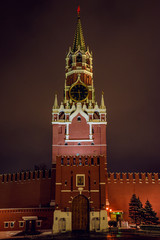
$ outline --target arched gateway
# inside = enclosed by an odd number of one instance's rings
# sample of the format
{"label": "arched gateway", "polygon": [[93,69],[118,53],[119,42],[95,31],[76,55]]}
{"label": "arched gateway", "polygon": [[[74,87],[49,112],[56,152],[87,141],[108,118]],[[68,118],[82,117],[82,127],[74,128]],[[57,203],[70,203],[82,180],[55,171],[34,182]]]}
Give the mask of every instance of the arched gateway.
{"label": "arched gateway", "polygon": [[83,195],[79,195],[75,197],[72,202],[72,230],[74,231],[79,230],[88,231],[89,229],[89,203],[88,199],[84,196]]}

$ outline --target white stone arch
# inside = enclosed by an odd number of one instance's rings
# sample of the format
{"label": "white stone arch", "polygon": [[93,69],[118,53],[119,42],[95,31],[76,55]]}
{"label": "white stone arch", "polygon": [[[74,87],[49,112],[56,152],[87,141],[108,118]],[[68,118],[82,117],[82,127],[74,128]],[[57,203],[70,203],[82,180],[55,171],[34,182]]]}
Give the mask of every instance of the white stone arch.
{"label": "white stone arch", "polygon": [[75,112],[71,115],[69,116],[69,120],[71,123],[73,119],[79,114],[81,114],[81,116],[85,118],[88,123],[89,119],[89,116],[84,112],[82,108],[82,104],[81,103],[77,103],[77,108]]}

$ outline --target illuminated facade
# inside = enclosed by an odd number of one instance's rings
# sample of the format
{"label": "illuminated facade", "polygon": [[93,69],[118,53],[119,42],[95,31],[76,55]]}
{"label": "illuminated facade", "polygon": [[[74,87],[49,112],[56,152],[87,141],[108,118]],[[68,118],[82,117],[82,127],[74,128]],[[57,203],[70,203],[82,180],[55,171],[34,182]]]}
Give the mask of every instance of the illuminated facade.
{"label": "illuminated facade", "polygon": [[64,98],[59,107],[56,94],[52,113],[53,138],[52,151],[52,165],[56,170],[56,183],[55,206],[53,232],[59,232],[65,227],[66,230],[107,230],[106,196],[106,183],[105,179],[106,173],[106,113],[106,108],[104,104],[103,93],[100,107],[95,100],[95,91],[93,81],[92,53],[90,52],[89,47],[86,48],[82,31],[79,10],[78,12],[77,25],[72,49],[70,46],[66,59],[66,76],[64,90]]}
{"label": "illuminated facade", "polygon": [[81,230],[86,230],[105,231],[107,228],[107,223],[110,218],[117,221],[121,220],[130,221],[128,214],[128,205],[134,192],[144,204],[148,198],[157,214],[160,218],[159,202],[160,202],[160,173],[107,173],[107,166],[106,139],[106,108],[104,102],[104,97],[102,93],[100,106],[96,103],[93,76],[92,53],[85,44],[81,24],[79,10],[78,15],[76,30],[72,48],[70,46],[66,59],[65,79],[64,90],[64,99],[59,105],[56,94],[52,112],[52,169],[48,170],[29,171],[12,174],[4,174],[0,175],[0,190],[1,194],[0,203],[0,230],[5,231],[21,230],[30,231],[37,229],[53,229],[54,233],[62,231]]}

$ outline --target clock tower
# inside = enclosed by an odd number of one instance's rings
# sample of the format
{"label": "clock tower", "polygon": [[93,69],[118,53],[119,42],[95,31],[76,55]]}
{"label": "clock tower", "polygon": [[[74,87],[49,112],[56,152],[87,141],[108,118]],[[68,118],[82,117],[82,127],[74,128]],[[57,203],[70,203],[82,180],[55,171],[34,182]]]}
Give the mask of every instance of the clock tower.
{"label": "clock tower", "polygon": [[56,181],[55,202],[55,206],[53,228],[53,232],[77,230],[106,230],[107,226],[107,214],[105,209],[106,201],[106,172],[107,168],[106,157],[106,108],[104,104],[104,98],[102,94],[100,107],[95,100],[95,91],[93,81],[93,76],[92,53],[85,44],[82,29],[80,17],[80,7],[78,7],[77,14],[77,24],[73,44],[66,56],[65,82],[64,87],[64,100],[58,105],[57,93],[55,99],[52,111],[52,125],[53,129],[52,146],[52,166],[55,171]]}

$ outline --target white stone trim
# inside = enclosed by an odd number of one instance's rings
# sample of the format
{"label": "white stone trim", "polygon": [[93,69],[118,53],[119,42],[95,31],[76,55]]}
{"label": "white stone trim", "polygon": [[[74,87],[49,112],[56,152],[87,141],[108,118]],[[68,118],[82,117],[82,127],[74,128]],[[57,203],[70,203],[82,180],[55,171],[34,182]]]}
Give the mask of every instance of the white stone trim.
{"label": "white stone trim", "polygon": [[89,116],[84,112],[82,108],[82,105],[79,101],[77,104],[77,108],[75,112],[71,115],[70,114],[69,121],[72,122],[73,118],[74,118],[79,114],[80,114],[85,118],[88,123],[89,119]]}
{"label": "white stone trim", "polygon": [[103,182],[98,183],[101,185],[105,185],[107,183]]}
{"label": "white stone trim", "polygon": [[38,217],[36,216],[23,216],[22,219],[26,221],[27,220],[38,220]]}
{"label": "white stone trim", "polygon": [[61,192],[71,192],[71,190],[61,190]]}
{"label": "white stone trim", "polygon": [[[73,192],[79,192],[79,190],[73,190]],[[83,192],[90,192],[87,190],[83,190]]]}
{"label": "white stone trim", "polygon": [[99,192],[99,190],[90,190],[90,192]]}
{"label": "white stone trim", "polygon": [[[107,122],[105,121],[94,122],[92,121],[88,121],[88,124],[96,124],[94,125],[98,124],[101,125],[102,124],[107,125]],[[54,125],[59,124],[65,125],[66,124],[71,124],[71,122],[64,122],[66,121],[62,122],[54,121],[56,122],[52,122],[51,121],[52,125],[56,124]],[[73,112],[72,116],[74,114]],[[87,114],[87,116],[88,116],[88,115]]]}
{"label": "white stone trim", "polygon": [[[80,140],[76,139],[77,140],[73,139],[74,140],[70,139],[66,139],[65,142],[93,142],[93,138],[92,140],[88,139],[78,139]],[[67,146],[69,145],[64,145]],[[59,145],[58,144],[58,146],[59,146]],[[75,146],[75,145],[74,144],[74,146]],[[89,144],[89,146],[90,146],[90,145]]]}
{"label": "white stone trim", "polygon": [[62,183],[56,183],[56,185],[62,185]]}
{"label": "white stone trim", "polygon": [[93,77],[93,73],[89,71],[82,69],[78,69],[76,70],[72,70],[66,73],[66,78],[74,73],[84,73],[90,75],[92,77]]}
{"label": "white stone trim", "polygon": [[[108,145],[106,144],[96,144],[98,145],[95,144],[93,145],[51,145],[54,147],[71,147],[76,146],[83,147],[81,146],[86,147],[96,147],[94,146],[99,147],[105,147]],[[70,141],[71,142],[74,142],[71,140],[64,140],[68,142]],[[93,140],[86,140],[89,142],[93,142]],[[77,142],[81,140],[76,140]],[[84,141],[83,139],[82,143]]]}

